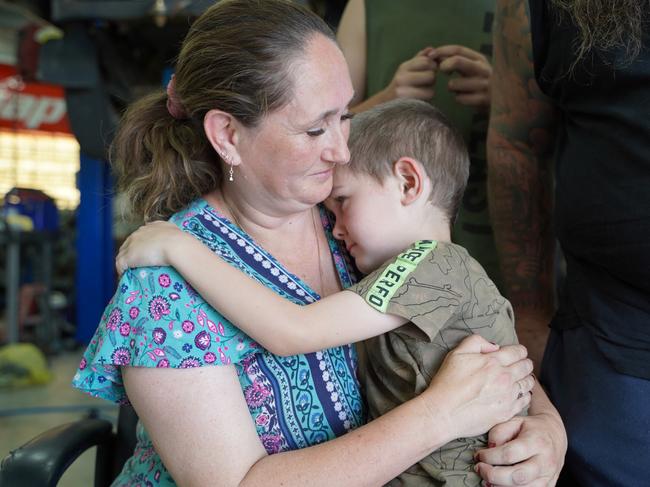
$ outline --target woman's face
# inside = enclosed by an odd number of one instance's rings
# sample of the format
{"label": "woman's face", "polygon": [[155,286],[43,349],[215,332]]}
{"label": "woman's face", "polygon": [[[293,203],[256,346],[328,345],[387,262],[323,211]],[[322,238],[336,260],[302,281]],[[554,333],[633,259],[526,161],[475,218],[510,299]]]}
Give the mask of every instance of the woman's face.
{"label": "woman's face", "polygon": [[[353,89],[345,59],[337,45],[322,35],[315,35],[309,42],[302,58],[293,63],[290,75],[293,87],[292,99],[288,105],[265,116],[257,127],[242,130],[237,145],[241,163],[236,170],[233,191],[247,191],[246,197],[262,198],[266,209],[283,208],[291,211],[305,209],[325,199],[332,189],[333,168],[338,164],[346,164],[350,158],[347,143],[349,132],[349,120],[348,105],[353,95]],[[239,182],[240,176],[245,181]]]}

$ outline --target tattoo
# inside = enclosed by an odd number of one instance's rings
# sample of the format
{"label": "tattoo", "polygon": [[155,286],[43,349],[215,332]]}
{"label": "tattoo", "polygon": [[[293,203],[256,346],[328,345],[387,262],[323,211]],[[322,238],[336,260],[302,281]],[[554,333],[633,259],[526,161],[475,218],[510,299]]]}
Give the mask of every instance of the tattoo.
{"label": "tattoo", "polygon": [[551,223],[552,201],[552,176],[549,159],[554,137],[553,129],[554,113],[553,105],[542,94],[534,78],[531,39],[526,0],[498,0],[495,20],[494,45],[493,97],[488,140],[488,186],[490,211],[507,295],[516,310],[541,313],[549,318],[553,310],[553,291],[554,242]]}

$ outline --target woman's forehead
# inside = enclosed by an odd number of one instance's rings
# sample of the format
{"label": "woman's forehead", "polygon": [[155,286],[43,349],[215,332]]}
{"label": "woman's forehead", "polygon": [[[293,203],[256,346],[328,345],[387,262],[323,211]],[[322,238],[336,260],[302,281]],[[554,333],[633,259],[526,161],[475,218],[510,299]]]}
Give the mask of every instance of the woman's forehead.
{"label": "woman's forehead", "polygon": [[313,38],[305,48],[303,55],[294,63],[289,72],[293,91],[290,102],[296,109],[306,111],[305,115],[315,117],[323,116],[332,111],[337,112],[346,108],[353,95],[353,89],[346,61],[337,45],[329,39],[321,35]]}

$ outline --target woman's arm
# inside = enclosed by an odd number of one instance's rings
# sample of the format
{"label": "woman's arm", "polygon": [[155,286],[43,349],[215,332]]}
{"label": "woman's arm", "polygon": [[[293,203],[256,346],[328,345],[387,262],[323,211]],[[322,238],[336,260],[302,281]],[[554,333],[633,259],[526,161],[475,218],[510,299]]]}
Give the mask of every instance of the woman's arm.
{"label": "woman's arm", "polygon": [[[119,270],[129,267],[160,265],[171,265],[195,288],[208,303],[269,351],[278,355],[294,355],[352,343],[384,333],[405,323],[406,319],[377,311],[371,307],[356,293],[345,291],[333,294],[307,306],[301,306],[290,302],[219,258],[203,244],[171,223],[165,222],[154,222],[139,229],[130,236],[120,250],[116,264]],[[214,286],[216,281],[227,285]],[[249,300],[243,300],[243,296],[251,296]]]}
{"label": "woman's arm", "polygon": [[313,447],[267,456],[258,438],[241,390],[235,366],[214,366],[186,369],[164,369],[127,367],[123,369],[124,381],[129,397],[153,442],[155,449],[179,486],[188,486],[309,485],[314,487],[335,485],[374,486],[384,484],[414,463],[454,438],[481,434],[491,426],[507,419],[527,405],[530,394],[517,399],[519,390],[528,391],[532,385],[530,361],[525,359],[525,347],[509,346],[492,352],[496,347],[478,336],[471,336],[449,354],[428,389],[419,396],[366,425],[338,438]]}

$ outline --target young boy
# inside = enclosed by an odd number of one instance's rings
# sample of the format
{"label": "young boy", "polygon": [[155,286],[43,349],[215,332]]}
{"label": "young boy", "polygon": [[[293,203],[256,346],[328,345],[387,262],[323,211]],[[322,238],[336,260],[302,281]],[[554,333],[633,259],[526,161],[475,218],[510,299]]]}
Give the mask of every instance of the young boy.
{"label": "young boy", "polygon": [[[280,355],[292,355],[364,340],[365,359],[360,361],[360,376],[371,417],[379,416],[421,393],[432,379],[447,353],[468,335],[476,333],[500,345],[516,343],[512,309],[476,261],[470,257],[464,249],[450,242],[450,231],[468,179],[469,161],[464,144],[441,113],[426,102],[396,99],[354,117],[350,137],[351,163],[335,170],[333,190],[325,205],[337,216],[333,235],[344,242],[360,271],[369,275],[358,284],[307,306],[294,305],[221,260],[199,242],[170,223],[156,223],[160,233],[150,231],[142,249],[131,243],[122,249],[117,265],[172,265],[219,311],[271,352]],[[480,485],[480,477],[473,472],[473,452],[486,446],[486,436],[457,439],[420,461],[388,485],[403,486],[439,485],[456,486]],[[214,277],[229,284],[227,289],[213,287]],[[256,298],[242,307],[240,297],[253,294]],[[192,259],[178,257],[192,255]]]}

